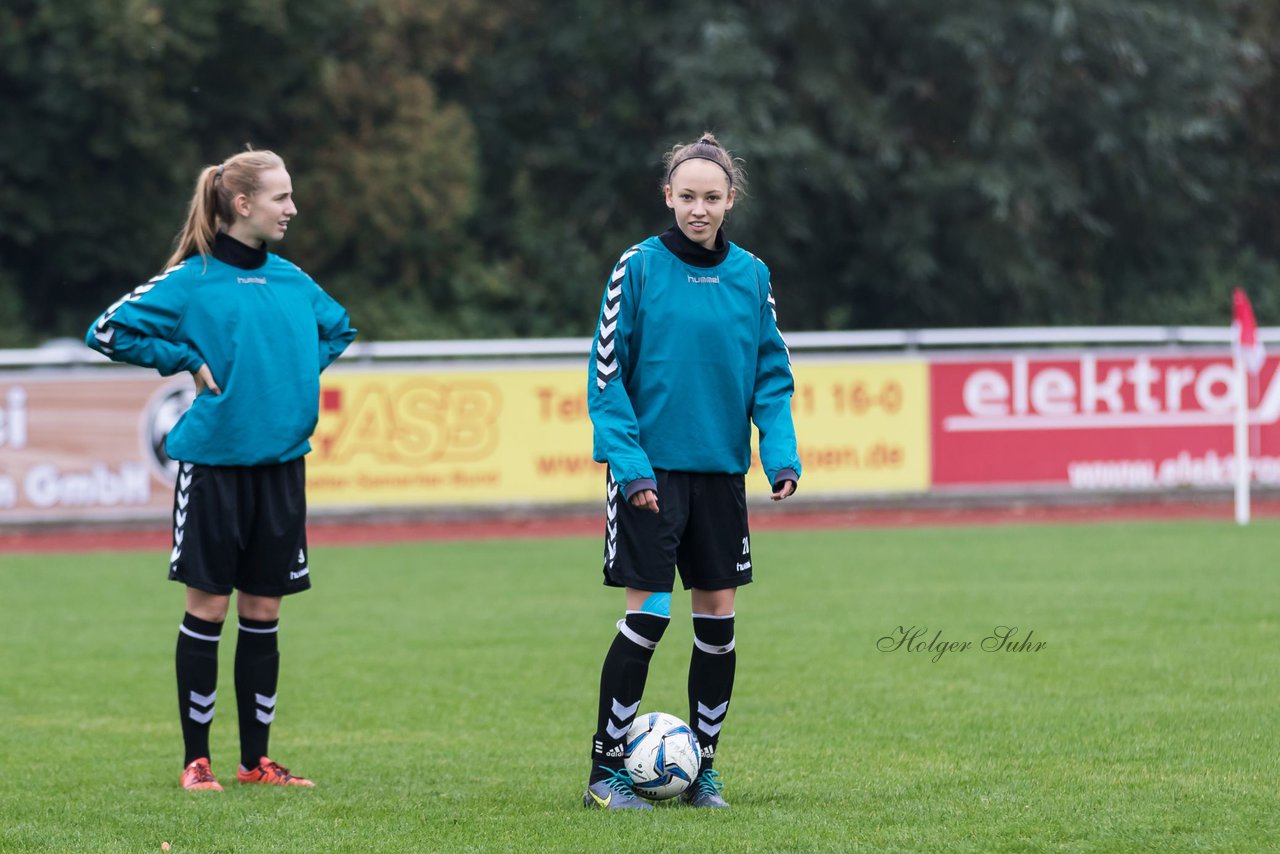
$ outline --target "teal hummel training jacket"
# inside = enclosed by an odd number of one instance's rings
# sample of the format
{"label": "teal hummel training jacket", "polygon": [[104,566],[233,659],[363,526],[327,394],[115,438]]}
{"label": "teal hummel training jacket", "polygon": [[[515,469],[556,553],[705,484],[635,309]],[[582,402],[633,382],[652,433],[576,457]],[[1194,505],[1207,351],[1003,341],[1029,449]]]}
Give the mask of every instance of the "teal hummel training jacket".
{"label": "teal hummel training jacket", "polygon": [[165,450],[172,459],[206,465],[245,466],[286,462],[306,454],[319,416],[319,374],[341,354],[356,335],[346,311],[297,266],[263,249],[253,249],[220,232],[211,257],[193,256],[157,275],[113,304],[90,326],[85,339],[88,345],[114,360],[156,369],[164,376],[197,369],[206,362],[222,394],[203,390],[169,433]]}
{"label": "teal hummel training jacket", "polygon": [[759,259],[719,235],[716,249],[707,251],[673,228],[624,252],[607,283],[592,353],[588,381],[588,406],[594,429],[593,459],[607,464],[627,498],[644,488],[653,488],[655,469],[744,475],[751,464],[750,427],[753,421],[759,429],[761,460],[771,485],[787,479],[798,481],[801,469],[790,405],[794,386],[788,350],[778,328],[768,269]]}

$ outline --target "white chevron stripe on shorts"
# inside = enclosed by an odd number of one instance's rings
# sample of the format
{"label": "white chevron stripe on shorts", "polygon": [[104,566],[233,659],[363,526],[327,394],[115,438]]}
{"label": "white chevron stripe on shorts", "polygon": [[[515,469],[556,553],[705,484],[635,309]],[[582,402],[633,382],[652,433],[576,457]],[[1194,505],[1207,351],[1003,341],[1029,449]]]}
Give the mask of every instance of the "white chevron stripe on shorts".
{"label": "white chevron stripe on shorts", "polygon": [[616,558],[617,548],[618,522],[617,523],[619,486],[613,478],[610,470],[607,474],[606,535],[605,556],[606,569],[612,569]]}
{"label": "white chevron stripe on shorts", "polygon": [[182,546],[185,535],[185,523],[187,519],[187,508],[190,498],[188,492],[192,482],[192,464],[187,462],[180,463],[179,476],[175,485],[175,502],[173,539],[174,545],[170,557],[171,571],[182,555]]}

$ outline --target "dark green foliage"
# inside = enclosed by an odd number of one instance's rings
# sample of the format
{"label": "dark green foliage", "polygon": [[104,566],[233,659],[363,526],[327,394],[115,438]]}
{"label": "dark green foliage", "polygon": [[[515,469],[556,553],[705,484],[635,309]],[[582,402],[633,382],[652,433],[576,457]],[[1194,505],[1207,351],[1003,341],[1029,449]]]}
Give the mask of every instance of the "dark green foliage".
{"label": "dark green foliage", "polygon": [[259,3],[18,0],[0,14],[0,319],[16,318],[15,342],[81,332],[96,311],[163,263],[198,169],[248,144],[280,150],[292,168],[302,218],[282,250],[345,302],[369,338],[590,334],[605,275],[620,251],[671,222],[658,190],[663,151],[709,128],[746,160],[751,190],[729,216],[729,235],[771,264],[787,329],[1086,323],[1226,323],[1231,286],[1249,288],[1264,325],[1280,319],[1280,218],[1279,3],[1232,0],[984,0],[962,5],[913,0],[594,3],[576,0],[420,4],[383,0],[269,0]]}

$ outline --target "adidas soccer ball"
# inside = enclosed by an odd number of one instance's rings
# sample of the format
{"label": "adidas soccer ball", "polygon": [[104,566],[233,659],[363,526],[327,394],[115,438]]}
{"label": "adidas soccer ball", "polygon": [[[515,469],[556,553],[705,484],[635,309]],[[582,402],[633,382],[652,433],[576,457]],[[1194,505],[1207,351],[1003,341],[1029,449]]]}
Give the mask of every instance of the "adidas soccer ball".
{"label": "adidas soccer ball", "polygon": [[638,716],[628,732],[625,741],[625,765],[631,777],[637,794],[652,800],[668,799],[682,793],[692,782],[700,767],[700,747],[694,732],[685,722],[669,714],[655,712]]}

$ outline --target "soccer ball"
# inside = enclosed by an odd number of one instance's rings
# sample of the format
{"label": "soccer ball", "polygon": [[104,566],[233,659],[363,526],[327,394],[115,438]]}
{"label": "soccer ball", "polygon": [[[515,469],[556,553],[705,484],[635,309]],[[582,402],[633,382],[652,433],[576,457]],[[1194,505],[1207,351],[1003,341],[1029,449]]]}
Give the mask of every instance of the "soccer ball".
{"label": "soccer ball", "polygon": [[652,800],[663,800],[679,795],[691,784],[700,767],[700,746],[692,729],[683,720],[668,714],[655,712],[638,716],[626,735],[625,744],[625,764],[633,782],[637,794]]}

